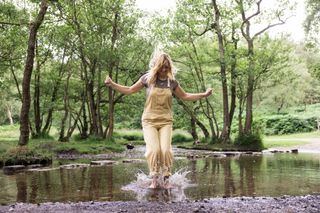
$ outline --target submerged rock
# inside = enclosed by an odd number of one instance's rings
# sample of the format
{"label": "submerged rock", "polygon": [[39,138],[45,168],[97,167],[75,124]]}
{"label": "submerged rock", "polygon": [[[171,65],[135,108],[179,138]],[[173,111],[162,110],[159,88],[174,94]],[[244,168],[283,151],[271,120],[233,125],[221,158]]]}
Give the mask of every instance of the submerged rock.
{"label": "submerged rock", "polygon": [[125,163],[138,163],[145,162],[145,160],[139,159],[123,159],[122,162]]}
{"label": "submerged rock", "polygon": [[100,160],[98,161],[91,161],[91,163],[89,164],[94,165],[111,165],[116,163],[116,161],[108,160]]}
{"label": "submerged rock", "polygon": [[4,166],[3,169],[4,174],[12,174],[17,172],[24,171],[26,168],[26,166],[22,165],[15,165],[11,166]]}
{"label": "submerged rock", "polygon": [[88,167],[91,165],[87,164],[77,163],[79,164],[71,164],[61,165],[60,168],[67,169],[72,169],[77,168]]}

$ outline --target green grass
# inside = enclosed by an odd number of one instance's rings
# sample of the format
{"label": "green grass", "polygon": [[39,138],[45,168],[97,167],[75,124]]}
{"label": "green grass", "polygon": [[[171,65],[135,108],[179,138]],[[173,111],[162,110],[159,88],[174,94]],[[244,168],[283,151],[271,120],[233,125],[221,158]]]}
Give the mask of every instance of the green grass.
{"label": "green grass", "polygon": [[[35,139],[30,139],[27,148],[28,151],[33,152],[51,154],[62,152],[67,152],[83,154],[95,154],[115,152],[119,152],[124,151],[125,147],[124,144],[128,143],[128,141],[121,137],[120,138],[116,138],[112,141],[97,139],[90,137],[85,140],[76,140],[74,136],[70,142],[60,142],[56,140],[57,136],[57,130],[53,137]],[[5,126],[0,126],[0,158],[4,158],[6,156],[10,156],[14,153],[21,154],[18,143],[19,137],[19,126],[17,125],[11,126],[7,125]],[[130,134],[138,134],[140,139],[142,136],[142,132],[138,133],[138,131],[130,131]],[[129,141],[135,145],[144,143],[140,141]],[[120,133],[123,135],[127,134],[129,131]],[[9,152],[13,152],[10,155]]]}
{"label": "green grass", "polygon": [[269,139],[288,139],[305,138],[319,138],[320,140],[320,131],[312,131],[314,132],[303,133],[299,133],[284,135],[278,135],[268,136],[264,137],[268,140]]}
{"label": "green grass", "polygon": [[233,144],[225,144],[217,143],[213,144],[209,143],[202,143],[195,145],[194,146],[193,142],[186,142],[188,143],[184,143],[177,146],[178,148],[193,149],[201,150],[220,151],[262,151],[260,150],[256,150],[250,149],[246,147],[237,146]]}
{"label": "green grass", "polygon": [[298,133],[286,135],[266,136],[263,141],[263,143],[266,148],[279,147],[287,147],[301,145],[308,143],[307,141],[302,141],[301,139],[315,138],[319,138],[320,141],[320,132],[318,131],[313,131],[315,132],[303,133]]}
{"label": "green grass", "polygon": [[263,141],[263,143],[265,148],[283,147],[288,147],[302,145],[306,144],[308,142],[303,141],[299,141],[285,140],[280,141],[272,140],[267,140]]}

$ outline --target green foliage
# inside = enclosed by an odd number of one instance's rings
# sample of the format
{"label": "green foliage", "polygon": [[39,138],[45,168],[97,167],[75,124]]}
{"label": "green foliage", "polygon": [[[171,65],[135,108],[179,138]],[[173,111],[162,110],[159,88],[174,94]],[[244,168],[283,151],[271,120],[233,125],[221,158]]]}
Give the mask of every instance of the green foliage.
{"label": "green foliage", "polygon": [[272,116],[266,117],[262,119],[261,120],[262,124],[263,122],[265,126],[265,131],[264,131],[266,135],[276,135],[289,134],[299,132],[310,132],[316,129],[316,117],[308,117],[306,118],[302,117],[298,117],[290,115],[274,115]]}
{"label": "green foliage", "polygon": [[270,148],[277,147],[289,147],[303,145],[307,143],[304,141],[294,141],[289,139],[287,140],[270,140],[264,139],[266,140],[263,140],[264,147],[268,149]]}
{"label": "green foliage", "polygon": [[253,133],[251,134],[241,134],[236,137],[234,141],[234,144],[241,147],[245,147],[250,150],[260,151],[264,149],[264,146],[262,142],[262,138],[260,134],[258,133]]}
{"label": "green foliage", "polygon": [[47,152],[40,152],[40,150],[34,149],[29,149],[28,147],[24,146],[19,146],[9,150],[2,155],[2,158],[4,165],[15,165],[20,164],[24,165],[35,164],[47,164],[51,163],[52,159],[52,155]]}
{"label": "green foliage", "polygon": [[185,134],[179,133],[174,133],[172,139],[172,144],[175,144],[188,142],[193,141],[193,138],[190,136]]}
{"label": "green foliage", "polygon": [[57,153],[61,153],[80,154],[97,154],[113,152],[120,152],[124,151],[124,147],[122,145],[109,141],[105,140],[97,141],[89,139],[85,140],[76,142],[56,142],[54,145],[53,151]]}

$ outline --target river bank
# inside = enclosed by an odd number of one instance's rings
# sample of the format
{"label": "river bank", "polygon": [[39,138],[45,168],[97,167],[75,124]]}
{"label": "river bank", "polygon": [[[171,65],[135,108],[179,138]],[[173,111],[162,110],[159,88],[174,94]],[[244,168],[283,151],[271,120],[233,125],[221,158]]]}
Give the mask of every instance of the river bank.
{"label": "river bank", "polygon": [[18,203],[6,206],[0,206],[0,212],[16,212],[23,213],[27,212],[38,213],[46,212],[44,213],[57,212],[61,213],[90,212],[159,212],[245,212],[249,213],[260,212],[272,212],[276,213],[281,212],[308,212],[313,213],[320,212],[320,195],[309,195],[305,196],[297,196],[267,197],[246,197],[224,198],[214,198],[197,201],[169,202],[170,203],[160,202],[137,201],[119,202],[95,202],[61,203],[52,203],[32,204]]}

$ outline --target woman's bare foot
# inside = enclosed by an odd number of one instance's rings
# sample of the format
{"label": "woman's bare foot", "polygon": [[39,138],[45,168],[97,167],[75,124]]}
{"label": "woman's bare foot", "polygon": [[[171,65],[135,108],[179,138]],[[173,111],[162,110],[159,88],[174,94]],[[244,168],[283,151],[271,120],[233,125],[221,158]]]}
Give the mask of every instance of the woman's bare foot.
{"label": "woman's bare foot", "polygon": [[170,176],[164,176],[163,187],[166,189],[170,189],[174,187],[172,186],[174,185],[170,184],[169,179]]}
{"label": "woman's bare foot", "polygon": [[158,177],[157,176],[153,176],[152,179],[152,181],[149,187],[147,187],[153,189],[157,188],[157,184],[158,186],[157,181]]}

